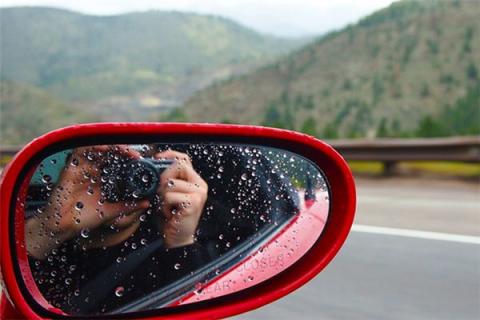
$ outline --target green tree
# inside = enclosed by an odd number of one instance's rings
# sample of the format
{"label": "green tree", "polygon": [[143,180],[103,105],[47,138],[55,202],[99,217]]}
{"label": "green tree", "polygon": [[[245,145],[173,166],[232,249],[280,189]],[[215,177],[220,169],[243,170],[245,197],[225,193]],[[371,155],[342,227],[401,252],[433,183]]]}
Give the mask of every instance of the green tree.
{"label": "green tree", "polygon": [[335,124],[331,123],[330,124],[326,124],[328,125],[324,128],[323,134],[323,137],[327,139],[336,139],[339,137],[338,130]]}
{"label": "green tree", "polygon": [[187,115],[179,108],[175,108],[168,114],[165,117],[164,116],[162,120],[166,122],[188,122],[189,120]]}
{"label": "green tree", "polygon": [[471,52],[472,49],[471,45],[472,37],[473,39],[474,30],[472,26],[470,26],[466,28],[464,36],[463,51],[464,53],[468,53]]}
{"label": "green tree", "polygon": [[446,124],[449,135],[476,135],[480,134],[480,84],[473,88],[470,88],[465,96],[457,100],[455,104],[451,107],[447,107],[441,116],[441,121]]}
{"label": "green tree", "polygon": [[235,123],[228,118],[223,118],[221,121],[221,123],[226,124],[232,124]]}
{"label": "green tree", "polygon": [[288,129],[295,130],[295,119],[294,114],[292,110],[292,107],[288,104],[284,106],[284,116],[283,121],[285,125],[285,128]]}
{"label": "green tree", "polygon": [[377,132],[376,136],[379,137],[389,137],[389,132],[387,126],[387,120],[384,116],[380,122],[378,128],[377,127]]}
{"label": "green tree", "polygon": [[310,135],[315,136],[317,135],[316,122],[313,118],[314,117],[309,116],[303,123],[301,129],[302,132]]}
{"label": "green tree", "polygon": [[424,83],[422,86],[421,90],[420,91],[420,95],[422,98],[426,98],[426,97],[430,96],[430,89],[428,85],[429,84]]}
{"label": "green tree", "polygon": [[308,110],[313,110],[315,107],[315,105],[313,101],[313,97],[312,95],[308,95],[307,99],[304,102],[304,108]]}
{"label": "green tree", "polygon": [[271,102],[273,103],[270,103],[265,113],[264,119],[262,123],[262,125],[280,128],[286,128],[286,126],[284,122],[283,121],[282,116],[277,107],[275,103]]}
{"label": "green tree", "polygon": [[438,43],[435,41],[431,39],[427,39],[427,45],[431,54],[435,55],[438,54],[439,50]]}
{"label": "green tree", "polygon": [[417,130],[416,135],[420,137],[438,137],[445,136],[445,131],[442,125],[437,121],[433,119],[431,115],[427,115],[422,118],[420,122]]}
{"label": "green tree", "polygon": [[347,91],[352,89],[353,87],[353,85],[351,80],[347,78],[344,82],[343,85],[343,89]]}
{"label": "green tree", "polygon": [[478,71],[474,63],[472,62],[471,61],[467,67],[466,72],[466,74],[468,79],[473,80],[477,80],[478,78]]}
{"label": "green tree", "polygon": [[376,75],[373,80],[372,85],[372,98],[373,104],[376,104],[384,92],[384,85],[382,79],[377,75]]}

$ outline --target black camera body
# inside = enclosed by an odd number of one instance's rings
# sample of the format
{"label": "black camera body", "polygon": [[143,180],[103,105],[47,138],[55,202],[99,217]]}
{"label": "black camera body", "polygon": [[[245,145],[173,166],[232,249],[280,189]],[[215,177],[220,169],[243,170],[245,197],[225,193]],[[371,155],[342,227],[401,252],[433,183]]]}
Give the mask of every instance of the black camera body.
{"label": "black camera body", "polygon": [[123,159],[109,165],[103,167],[101,177],[102,184],[101,189],[104,196],[107,201],[111,202],[128,201],[152,198],[156,193],[160,180],[160,176],[164,170],[172,164],[175,160],[161,160],[140,158],[142,159]]}

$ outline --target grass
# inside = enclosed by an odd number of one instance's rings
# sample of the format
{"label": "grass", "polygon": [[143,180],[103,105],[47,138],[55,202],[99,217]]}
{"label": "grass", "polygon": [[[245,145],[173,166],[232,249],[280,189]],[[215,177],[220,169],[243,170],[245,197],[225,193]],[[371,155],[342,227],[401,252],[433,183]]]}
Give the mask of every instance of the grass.
{"label": "grass", "polygon": [[480,163],[476,163],[472,164],[471,163],[451,162],[423,162],[415,162],[405,163],[401,166],[413,170],[418,171],[422,171],[444,175],[455,175],[465,177],[480,177]]}
{"label": "grass", "polygon": [[369,174],[380,175],[383,171],[383,163],[374,161],[348,161],[348,163],[351,169],[354,173]]}
{"label": "grass", "polygon": [[6,166],[12,159],[12,158],[13,157],[9,156],[0,155],[0,169]]}
{"label": "grass", "polygon": [[[414,161],[410,162],[399,162],[398,167],[399,171],[431,174],[435,174],[441,176],[475,177],[480,177],[480,163],[473,163],[475,164],[458,162],[436,161]],[[363,174],[380,175],[383,171],[383,163],[374,161],[348,161],[350,167],[354,173]]]}

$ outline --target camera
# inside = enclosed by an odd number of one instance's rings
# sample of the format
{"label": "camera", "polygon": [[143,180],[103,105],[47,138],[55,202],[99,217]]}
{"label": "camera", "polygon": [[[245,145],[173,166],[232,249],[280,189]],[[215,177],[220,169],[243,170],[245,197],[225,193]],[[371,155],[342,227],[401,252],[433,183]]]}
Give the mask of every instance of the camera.
{"label": "camera", "polygon": [[175,160],[165,160],[147,159],[144,158],[140,159],[119,159],[107,165],[102,168],[101,179],[102,182],[101,189],[106,201],[113,202],[137,200],[151,198],[155,195],[160,181],[160,176],[164,170],[170,166]]}

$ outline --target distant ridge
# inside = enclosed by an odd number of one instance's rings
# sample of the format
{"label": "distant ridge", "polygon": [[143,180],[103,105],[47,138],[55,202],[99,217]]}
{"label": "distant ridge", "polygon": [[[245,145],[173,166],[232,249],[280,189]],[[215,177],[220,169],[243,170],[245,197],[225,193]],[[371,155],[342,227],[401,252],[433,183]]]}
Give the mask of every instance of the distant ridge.
{"label": "distant ridge", "polygon": [[[93,16],[60,9],[41,7],[14,7],[0,9],[2,60],[1,79],[23,83],[43,88],[58,97],[68,100],[86,100],[91,101],[112,96],[134,94],[166,86],[170,89],[186,77],[211,78],[224,78],[264,63],[301,45],[305,41],[282,39],[257,33],[230,20],[216,16],[164,11],[151,11],[109,16]],[[173,92],[167,99],[180,99]],[[189,85],[188,91],[196,90]]]}
{"label": "distant ridge", "polygon": [[182,109],[175,110],[167,119],[190,121],[227,122],[261,124],[298,130],[314,135],[327,138],[435,136],[462,134],[480,134],[480,1],[400,1],[363,19],[357,23],[323,37],[273,64],[234,79],[217,83],[193,96]]}

